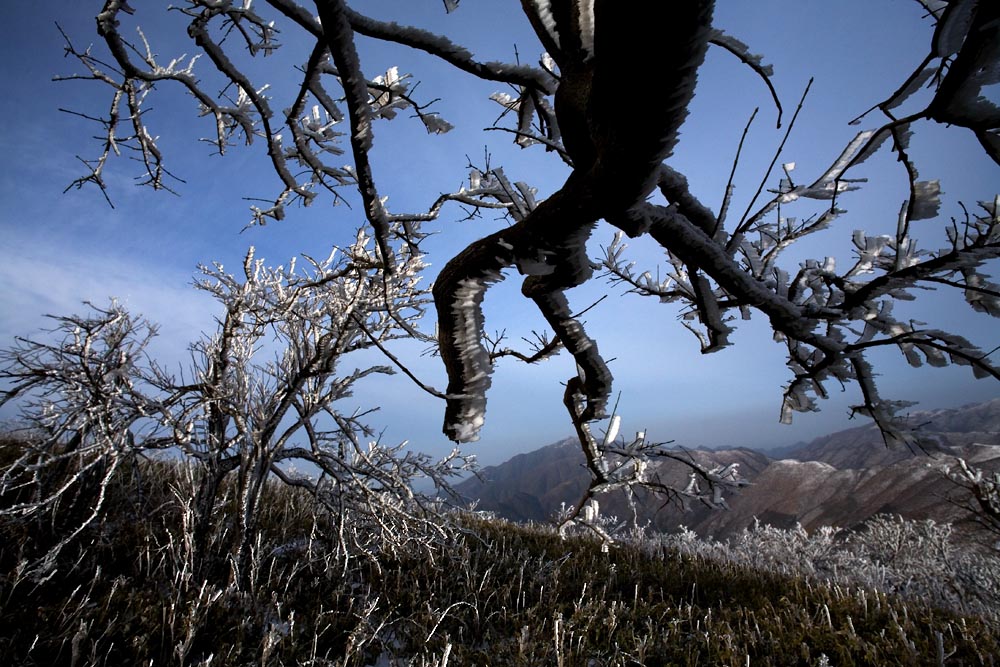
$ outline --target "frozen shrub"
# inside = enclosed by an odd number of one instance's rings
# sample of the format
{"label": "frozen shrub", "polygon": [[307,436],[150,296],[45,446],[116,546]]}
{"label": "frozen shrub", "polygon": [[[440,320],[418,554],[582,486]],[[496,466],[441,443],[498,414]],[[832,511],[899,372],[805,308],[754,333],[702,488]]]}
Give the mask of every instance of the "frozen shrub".
{"label": "frozen shrub", "polygon": [[702,538],[682,527],[678,533],[645,537],[638,543],[648,549],[663,550],[790,575],[796,575],[849,587],[867,588],[922,601],[945,608],[1000,616],[1000,559],[973,546],[957,542],[952,526],[931,521],[910,521],[897,516],[879,515],[853,530],[822,527],[810,532],[800,525],[788,530],[758,523],[725,542]]}
{"label": "frozen shrub", "polygon": [[231,545],[211,558],[225,558],[230,549],[237,580],[245,581],[258,532],[261,496],[270,478],[306,492],[336,517],[334,533],[344,552],[365,553],[372,542],[407,549],[443,537],[447,521],[436,493],[415,493],[411,483],[422,478],[438,490],[447,488],[449,478],[472,465],[456,451],[438,461],[400,445],[384,445],[364,420],[367,413],[341,412],[340,400],[369,375],[395,372],[392,366],[370,364],[346,370],[346,364],[364,350],[383,350],[395,339],[412,337],[412,324],[423,315],[428,294],[417,286],[424,263],[406,249],[382,260],[363,231],[349,248],[335,249],[325,261],[306,260],[306,269],[264,266],[249,250],[240,275],[229,274],[220,266],[205,269],[195,286],[216,298],[221,310],[216,331],[191,344],[192,364],[185,377],[174,377],[147,355],[147,346],[157,328],[115,303],[86,315],[57,317],[48,339],[22,339],[19,345],[0,354],[0,378],[9,383],[1,402],[18,399],[32,435],[0,478],[0,493],[20,498],[1,512],[28,518],[57,509],[67,497],[85,495],[88,509],[66,533],[67,541],[94,520],[102,509],[107,485],[138,457],[161,452],[193,464],[192,486],[185,501],[192,558],[197,567],[208,559],[212,532],[227,524]]}

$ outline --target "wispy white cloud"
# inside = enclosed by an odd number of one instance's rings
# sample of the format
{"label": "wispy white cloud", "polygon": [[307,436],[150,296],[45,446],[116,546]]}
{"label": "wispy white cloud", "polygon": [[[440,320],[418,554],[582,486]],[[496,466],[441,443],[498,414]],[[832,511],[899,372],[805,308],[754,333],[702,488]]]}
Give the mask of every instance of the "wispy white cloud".
{"label": "wispy white cloud", "polygon": [[161,327],[155,351],[170,361],[183,359],[188,343],[196,339],[199,332],[212,326],[212,301],[191,286],[192,276],[176,270],[153,267],[137,258],[109,250],[83,250],[73,246],[68,238],[55,238],[47,240],[20,238],[12,242],[21,251],[8,253],[0,265],[0,280],[5,287],[0,294],[0,340],[4,346],[9,345],[15,336],[28,336],[52,325],[46,316],[86,312],[85,300],[102,307],[115,297],[133,313],[141,314]]}

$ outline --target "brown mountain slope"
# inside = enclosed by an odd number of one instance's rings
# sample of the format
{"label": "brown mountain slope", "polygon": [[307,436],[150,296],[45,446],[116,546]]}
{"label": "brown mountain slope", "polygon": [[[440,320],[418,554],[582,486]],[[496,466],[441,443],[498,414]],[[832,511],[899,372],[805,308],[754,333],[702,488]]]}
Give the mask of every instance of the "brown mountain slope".
{"label": "brown mountain slope", "polygon": [[955,503],[963,496],[945,474],[946,468],[954,462],[954,454],[991,471],[1000,469],[1000,445],[969,445],[951,450],[950,456],[913,456],[889,465],[866,468],[837,469],[829,464],[817,461],[780,460],[772,462],[737,499],[730,501],[730,511],[712,513],[696,526],[699,533],[726,537],[752,524],[755,518],[778,527],[791,527],[798,523],[809,529],[825,525],[849,527],[877,514],[898,514],[910,519],[933,519],[937,521],[961,522],[969,518],[967,512]]}
{"label": "brown mountain slope", "polygon": [[[939,451],[946,456],[952,448],[978,443],[985,444],[1000,444],[1000,398],[982,403],[968,405],[953,409],[914,412],[908,420],[918,427],[924,438],[938,445],[928,447],[928,452],[932,455]],[[781,458],[825,462],[839,469],[857,469],[888,465],[913,458],[913,452],[905,448],[886,448],[879,432],[873,422],[862,426],[841,431],[818,438],[805,445],[785,451]]]}
{"label": "brown mountain slope", "polygon": [[[752,524],[755,518],[781,527],[801,523],[809,529],[822,525],[850,526],[878,513],[892,513],[915,519],[931,518],[941,521],[960,521],[968,515],[952,502],[959,494],[943,473],[958,455],[988,470],[1000,469],[1000,399],[956,409],[914,413],[911,418],[922,427],[923,434],[939,444],[928,453],[886,449],[876,428],[864,426],[821,437],[788,453],[780,460],[772,460],[766,454],[742,448],[714,451],[696,450],[689,454],[702,465],[721,465],[736,462],[751,485],[729,499],[730,511],[712,511],[698,505],[685,511],[649,496],[640,496],[640,520],[659,530],[675,530],[681,523],[701,534],[725,538]],[[519,522],[549,520],[562,504],[577,503],[589,479],[578,444],[571,439],[516,457],[502,465],[483,469],[480,480],[469,480],[456,487],[466,498],[479,500],[479,508]],[[630,519],[631,515],[623,496],[602,496],[602,513]],[[690,470],[673,461],[659,470],[662,477],[683,488]]]}

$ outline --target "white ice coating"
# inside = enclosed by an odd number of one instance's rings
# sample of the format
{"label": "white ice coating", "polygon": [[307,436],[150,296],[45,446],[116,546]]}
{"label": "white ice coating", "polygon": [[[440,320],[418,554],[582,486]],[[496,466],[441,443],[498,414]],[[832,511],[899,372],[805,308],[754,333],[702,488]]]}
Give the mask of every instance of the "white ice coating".
{"label": "white ice coating", "polygon": [[845,149],[839,158],[834,164],[820,180],[820,182],[827,182],[839,178],[843,172],[856,155],[861,149],[875,134],[875,130],[867,130],[859,133]]}
{"label": "white ice coating", "polygon": [[605,445],[612,442],[617,438],[621,423],[621,416],[616,414],[611,419],[604,441]]}
{"label": "white ice coating", "polygon": [[553,73],[557,70],[557,66],[554,60],[549,53],[546,52],[541,55],[540,63],[548,72]]}
{"label": "white ice coating", "polygon": [[936,180],[918,181],[913,184],[914,188],[914,196],[913,211],[910,220],[932,219],[937,217],[941,205],[940,196],[941,192],[940,181]]}
{"label": "white ice coating", "polygon": [[599,505],[598,500],[591,498],[587,505],[584,506],[584,521],[589,524],[595,523],[600,514]]}
{"label": "white ice coating", "polygon": [[490,99],[510,110],[517,110],[520,106],[520,100],[504,92],[495,92],[488,97]]}
{"label": "white ice coating", "polygon": [[813,184],[807,188],[789,193],[795,195],[821,199],[831,198],[834,194],[848,190],[848,184],[844,182],[838,182],[843,173],[863,148],[875,134],[875,130],[867,130],[859,133],[848,145],[833,165],[828,169],[826,173]]}
{"label": "white ice coating", "polygon": [[[453,304],[454,310],[467,312],[475,310],[477,297],[483,293],[485,286],[474,280],[468,279],[460,282],[459,287],[455,290]],[[460,351],[464,358],[470,349],[478,349],[480,334],[475,317],[464,316],[458,318],[464,325],[461,329],[455,332],[455,346]]]}
{"label": "white ice coating", "polygon": [[752,53],[749,46],[740,40],[719,30],[714,30],[712,36],[712,40],[716,43],[722,46],[756,68],[767,77],[773,76],[773,67],[763,63],[763,58],[761,55]]}
{"label": "white ice coating", "polygon": [[594,0],[577,0],[581,44],[590,56],[594,56],[594,37],[595,31]]}
{"label": "white ice coating", "polygon": [[479,433],[485,422],[485,414],[478,411],[468,411],[463,414],[463,418],[461,422],[453,425],[453,430],[455,441],[464,443],[479,441]]}
{"label": "white ice coating", "polygon": [[556,23],[551,11],[550,0],[531,0],[537,15],[549,35],[557,46],[561,47],[559,35],[558,31],[556,27]]}
{"label": "white ice coating", "polygon": [[453,439],[459,442],[471,442],[478,439],[480,430],[484,424],[486,403],[484,395],[489,386],[490,367],[488,357],[481,344],[481,320],[476,316],[477,304],[489,283],[499,280],[501,276],[496,273],[489,273],[481,279],[468,278],[460,281],[453,295],[452,307],[456,314],[455,321],[458,325],[454,332],[454,345],[459,354],[463,367],[464,388],[468,396],[460,402],[460,408],[447,425]]}
{"label": "white ice coating", "polygon": [[439,114],[422,114],[420,119],[424,124],[428,134],[444,134],[454,129],[454,126],[445,120]]}

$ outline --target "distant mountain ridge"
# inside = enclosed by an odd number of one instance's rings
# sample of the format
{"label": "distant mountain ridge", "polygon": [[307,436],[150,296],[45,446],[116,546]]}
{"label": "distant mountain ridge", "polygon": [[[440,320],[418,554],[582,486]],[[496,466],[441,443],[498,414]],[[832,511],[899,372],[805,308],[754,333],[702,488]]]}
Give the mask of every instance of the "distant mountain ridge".
{"label": "distant mountain ridge", "polygon": [[[786,528],[799,523],[809,529],[823,525],[852,526],[878,513],[899,514],[907,518],[959,522],[966,519],[968,514],[953,502],[957,491],[944,472],[959,457],[987,470],[1000,470],[1000,399],[953,409],[916,412],[909,419],[920,426],[923,435],[937,443],[937,447],[926,453],[914,453],[904,448],[886,449],[874,424],[844,430],[780,451],[779,458],[747,448],[689,451],[693,459],[706,466],[740,463],[740,473],[751,482],[750,486],[729,497],[729,511],[715,511],[697,505],[685,510],[671,506],[662,507],[662,499],[640,495],[640,518],[659,530],[674,531],[682,524],[704,536],[712,535],[720,539],[737,533],[757,520]],[[469,500],[478,500],[478,508],[515,521],[546,521],[564,504],[577,503],[590,480],[577,440],[567,439],[482,470],[479,476],[457,485],[456,490]],[[658,463],[661,476],[683,488],[691,469],[676,462]],[[631,517],[623,495],[601,496],[602,514]]]}

